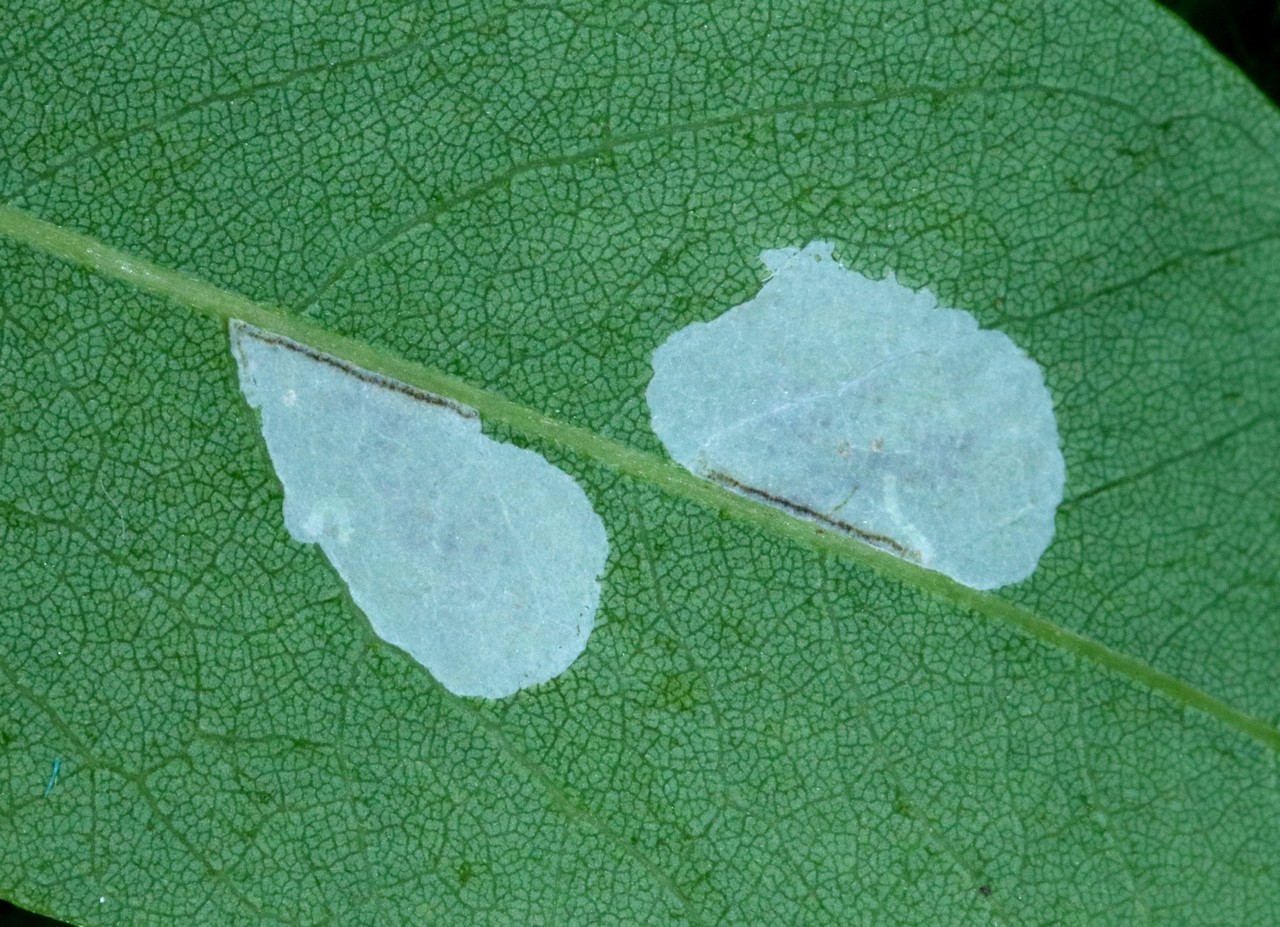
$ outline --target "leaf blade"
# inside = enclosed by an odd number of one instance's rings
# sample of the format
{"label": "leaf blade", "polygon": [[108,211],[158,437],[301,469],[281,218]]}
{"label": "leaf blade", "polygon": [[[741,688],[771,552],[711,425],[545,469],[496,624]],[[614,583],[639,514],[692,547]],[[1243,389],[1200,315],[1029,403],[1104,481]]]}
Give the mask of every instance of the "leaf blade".
{"label": "leaf blade", "polygon": [[[31,212],[120,244],[128,288],[5,245],[4,588],[5,613],[41,615],[40,623],[5,621],[5,685],[18,696],[0,718],[13,833],[40,837],[40,854],[5,836],[0,892],[87,922],[495,922],[1018,922],[1267,921],[1280,906],[1275,887],[1274,691],[1274,492],[1261,477],[1276,445],[1274,352],[1275,124],[1237,80],[1154,14],[1094,4],[1050,44],[1022,9],[996,19],[1001,48],[975,39],[982,10],[949,9],[929,27],[935,59],[912,52],[919,16],[866,7],[867,22],[801,9],[770,46],[762,24],[698,33],[673,10],[650,30],[632,9],[413,18],[306,23],[293,47],[250,15],[226,41],[226,71],[198,71],[95,111],[123,80],[62,97],[29,65],[14,68],[24,103],[54,101],[50,123],[26,117],[6,150],[4,188]],[[976,599],[696,482],[658,457],[638,399],[659,335],[750,296],[758,248],[831,230],[867,272],[888,268],[937,287],[1051,361],[1075,495],[1041,575],[999,600]],[[496,430],[533,445],[585,481],[620,540],[607,616],[580,672],[540,697],[480,710],[446,699],[396,653],[375,647],[322,558],[283,537],[275,487],[254,423],[238,401],[222,325],[138,295],[144,266],[216,301],[251,292],[251,321],[430,389],[480,395]],[[119,76],[166,42],[189,53],[207,39],[171,23],[91,11],[107,28],[55,30],[29,47],[63,49],[69,86],[94,71]],[[642,58],[676,79],[634,109],[618,106],[648,85],[592,54],[640,47]],[[459,200],[436,227],[391,240],[440,195]],[[412,96],[420,76],[472,85],[480,96]],[[410,142],[379,150],[357,115],[372,111],[378,129],[410,131]],[[1097,640],[1102,661],[1134,661],[1121,677],[1078,659]],[[300,113],[307,145],[268,158]],[[1217,721],[1182,709],[1200,695],[1223,699]],[[82,132],[90,161],[48,155]],[[413,182],[381,198],[402,154]],[[578,79],[555,107],[537,108],[565,74]],[[469,124],[479,133],[455,161],[447,145]],[[42,798],[53,756],[67,758],[57,789]],[[974,621],[997,603],[1007,623]],[[505,62],[547,62],[514,77]],[[158,895],[148,872],[181,888]],[[819,112],[844,93],[845,113]]]}

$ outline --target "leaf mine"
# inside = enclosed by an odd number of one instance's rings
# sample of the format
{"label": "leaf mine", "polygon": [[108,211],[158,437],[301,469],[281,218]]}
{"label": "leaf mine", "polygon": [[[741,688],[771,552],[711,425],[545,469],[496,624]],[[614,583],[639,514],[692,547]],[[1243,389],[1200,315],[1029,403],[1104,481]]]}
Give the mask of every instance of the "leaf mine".
{"label": "leaf mine", "polygon": [[755,297],[707,323],[694,323],[675,333],[652,354],[654,375],[647,392],[653,428],[673,458],[695,474],[857,538],[982,590],[1027,579],[1050,543],[1066,477],[1052,401],[1039,366],[1002,332],[980,328],[968,311],[939,307],[933,293],[863,276],[835,262],[831,243],[813,242],[804,247],[763,251],[761,258],[772,274]]}
{"label": "leaf mine", "polygon": [[593,627],[608,548],[605,527],[578,483],[539,454],[487,437],[474,410],[362,369],[279,336],[233,320],[230,331],[243,394],[260,413],[268,452],[284,490],[284,524],[294,540],[319,544],[380,638],[407,651],[452,693],[497,699],[559,676],[582,654]]}

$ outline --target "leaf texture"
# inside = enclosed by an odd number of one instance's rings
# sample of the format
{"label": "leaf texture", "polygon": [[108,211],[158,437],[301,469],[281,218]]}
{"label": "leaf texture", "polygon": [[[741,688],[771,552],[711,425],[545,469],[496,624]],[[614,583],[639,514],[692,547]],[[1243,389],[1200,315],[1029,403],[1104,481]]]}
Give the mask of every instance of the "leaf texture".
{"label": "leaf texture", "polygon": [[[281,12],[256,4],[16,6],[0,44],[0,92],[10,121],[0,143],[0,602],[0,896],[74,922],[94,925],[419,923],[448,925],[1239,924],[1280,920],[1279,482],[1280,121],[1258,94],[1169,16],[1142,4],[1088,2],[1057,11],[1034,4],[525,5],[321,4]],[[818,239],[857,272],[927,288],[1007,334],[1041,364],[1054,399],[1069,480],[1053,543],[1029,581],[984,595],[698,482],[664,457],[643,403],[651,353],[671,332],[749,299],[762,279],[759,251]],[[574,668],[553,683],[492,704],[451,696],[406,655],[379,642],[318,549],[291,541],[256,417],[240,397],[226,333],[234,316],[477,407],[490,434],[537,450],[580,482],[607,526],[611,547],[596,630]]]}

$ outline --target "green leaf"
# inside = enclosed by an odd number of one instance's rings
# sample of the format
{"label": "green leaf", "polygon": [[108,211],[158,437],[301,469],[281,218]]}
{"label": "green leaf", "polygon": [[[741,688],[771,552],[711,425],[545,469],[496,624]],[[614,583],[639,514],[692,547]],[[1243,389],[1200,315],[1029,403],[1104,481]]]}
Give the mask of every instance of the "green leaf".
{"label": "green leaf", "polygon": [[[379,3],[275,11],[263,4],[12,6],[0,42],[0,235],[0,896],[89,925],[250,924],[1262,924],[1280,921],[1280,590],[1280,425],[1280,120],[1254,89],[1168,15],[1140,3],[1071,5],[877,4],[471,6]],[[698,480],[668,460],[647,424],[648,356],[672,331],[750,298],[761,283],[760,250],[829,239],[848,268],[925,287],[1007,334],[1041,364],[1054,397],[1069,481],[1053,544],[1028,582],[982,594]],[[611,537],[598,626],[577,664],[554,682],[495,703],[451,696],[408,656],[379,642],[318,549],[291,541],[256,418],[241,400],[225,326],[233,316],[478,408],[490,434],[536,449],[583,484]]]}

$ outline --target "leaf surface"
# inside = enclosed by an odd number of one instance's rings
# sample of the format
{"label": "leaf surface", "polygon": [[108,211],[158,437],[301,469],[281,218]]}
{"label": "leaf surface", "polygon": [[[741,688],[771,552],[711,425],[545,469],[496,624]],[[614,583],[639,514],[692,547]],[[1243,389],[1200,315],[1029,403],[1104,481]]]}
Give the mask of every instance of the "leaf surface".
{"label": "leaf surface", "polygon": [[[1090,2],[1052,13],[1034,4],[783,4],[766,10],[590,3],[549,7],[380,3],[273,13],[256,4],[17,6],[0,44],[0,198],[0,866],[0,895],[83,924],[1242,924],[1280,920],[1279,482],[1280,121],[1259,95],[1170,17],[1142,4]],[[1029,581],[985,595],[697,480],[664,456],[643,403],[651,352],[675,330],[748,300],[761,284],[760,251],[822,239],[857,272],[927,288],[1011,338],[1041,364],[1054,399],[1069,481],[1054,540]],[[611,551],[596,628],[579,662],[555,682],[495,703],[453,697],[406,655],[379,642],[318,549],[291,541],[257,419],[240,398],[225,325],[234,316],[477,408],[490,434],[537,450],[581,483],[609,530]]]}

